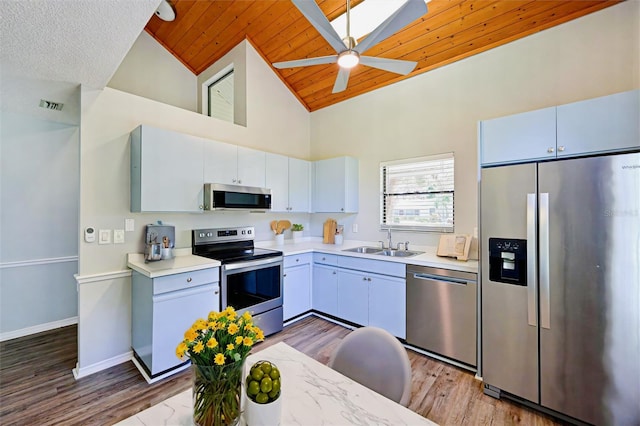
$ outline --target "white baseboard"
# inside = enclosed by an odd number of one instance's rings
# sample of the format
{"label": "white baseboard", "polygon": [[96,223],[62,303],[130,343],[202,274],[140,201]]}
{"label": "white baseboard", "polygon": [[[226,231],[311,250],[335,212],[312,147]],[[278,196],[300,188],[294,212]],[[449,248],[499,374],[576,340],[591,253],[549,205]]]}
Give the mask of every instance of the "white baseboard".
{"label": "white baseboard", "polygon": [[17,330],[6,332],[0,333],[0,341],[4,341],[26,336],[67,326],[77,324],[78,322],[78,316],[69,318],[29,327]]}
{"label": "white baseboard", "polygon": [[128,352],[108,359],[85,367],[79,368],[78,363],[72,371],[75,379],[77,380],[95,373],[125,362],[130,361],[133,357],[132,351]]}
{"label": "white baseboard", "polygon": [[148,375],[145,369],[143,368],[135,357],[133,356],[132,361],[149,385],[157,382],[165,378],[173,375],[190,367],[191,363],[186,363],[186,364],[174,369],[170,371],[152,378]]}

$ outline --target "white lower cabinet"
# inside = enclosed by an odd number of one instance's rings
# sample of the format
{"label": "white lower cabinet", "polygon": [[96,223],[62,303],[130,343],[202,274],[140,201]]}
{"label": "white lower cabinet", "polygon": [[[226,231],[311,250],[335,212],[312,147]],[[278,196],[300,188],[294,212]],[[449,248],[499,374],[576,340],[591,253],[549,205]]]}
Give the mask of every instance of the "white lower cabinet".
{"label": "white lower cabinet", "polygon": [[294,317],[310,311],[312,307],[311,300],[311,255],[295,255],[293,256],[286,256],[284,262],[283,287],[283,318],[286,321]]}
{"label": "white lower cabinet", "polygon": [[337,316],[337,299],[338,295],[337,286],[338,281],[337,268],[333,266],[319,264],[315,263],[313,267],[312,303],[313,309],[333,316]]}
{"label": "white lower cabinet", "polygon": [[183,363],[175,356],[175,349],[184,338],[184,332],[199,318],[205,318],[210,311],[220,311],[219,280],[219,267],[152,278],[135,271],[132,274],[132,348],[137,359],[151,378],[167,372]]}
{"label": "white lower cabinet", "polygon": [[338,293],[337,316],[347,321],[363,326],[369,324],[369,301],[368,292],[370,276],[364,273],[353,271],[343,270],[339,270],[338,274],[337,295]]}
{"label": "white lower cabinet", "polygon": [[406,339],[406,283],[405,278],[387,277],[371,275],[371,281],[369,282],[368,325],[382,328],[399,338]]}
{"label": "white lower cabinet", "polygon": [[375,326],[386,330],[395,336],[406,339],[406,265],[402,263],[320,253],[314,253],[312,267],[312,309],[361,326]]}

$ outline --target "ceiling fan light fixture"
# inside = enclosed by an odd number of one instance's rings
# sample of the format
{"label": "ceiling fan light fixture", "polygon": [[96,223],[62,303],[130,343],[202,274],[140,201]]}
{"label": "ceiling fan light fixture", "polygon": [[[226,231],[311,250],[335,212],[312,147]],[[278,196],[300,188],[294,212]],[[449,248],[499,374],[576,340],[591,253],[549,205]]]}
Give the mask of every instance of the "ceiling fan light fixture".
{"label": "ceiling fan light fixture", "polygon": [[339,54],[337,61],[338,65],[343,68],[350,69],[354,67],[359,63],[360,59],[359,55],[356,51],[349,50]]}

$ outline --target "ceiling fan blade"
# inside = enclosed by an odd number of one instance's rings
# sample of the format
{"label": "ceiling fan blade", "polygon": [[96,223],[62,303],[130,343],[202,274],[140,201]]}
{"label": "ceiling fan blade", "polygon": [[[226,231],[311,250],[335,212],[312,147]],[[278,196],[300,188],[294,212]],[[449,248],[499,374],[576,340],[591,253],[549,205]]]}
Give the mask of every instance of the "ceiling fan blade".
{"label": "ceiling fan blade", "polygon": [[326,17],[314,0],[292,0],[292,2],[313,26],[334,49],[338,54],[347,49],[346,46],[340,37],[331,25]]}
{"label": "ceiling fan blade", "polygon": [[332,92],[333,94],[338,93],[343,91],[346,89],[349,78],[350,73],[350,69],[340,67]]}
{"label": "ceiling fan blade", "polygon": [[337,62],[337,55],[330,55],[332,56],[327,56],[311,58],[307,58],[298,60],[294,60],[281,62],[277,62],[272,64],[275,68],[281,69],[286,68],[290,68],[306,66],[326,64],[335,63]]}
{"label": "ceiling fan blade", "polygon": [[367,36],[353,49],[359,53],[363,53],[371,47],[389,37],[415,20],[427,13],[427,7],[424,0],[409,0]]}
{"label": "ceiling fan blade", "polygon": [[360,56],[360,63],[367,66],[399,74],[406,75],[413,71],[417,65],[418,62],[393,59],[365,56]]}

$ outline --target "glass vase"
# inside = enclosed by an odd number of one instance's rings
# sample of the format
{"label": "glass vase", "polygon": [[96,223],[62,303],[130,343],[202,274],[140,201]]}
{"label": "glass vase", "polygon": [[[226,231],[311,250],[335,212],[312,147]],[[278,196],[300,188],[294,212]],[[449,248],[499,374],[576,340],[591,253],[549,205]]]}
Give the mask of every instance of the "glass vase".
{"label": "glass vase", "polygon": [[221,366],[215,365],[204,365],[192,364],[193,408],[193,421],[196,426],[232,426],[238,423],[240,416],[241,387],[243,370],[243,359],[234,363]]}

